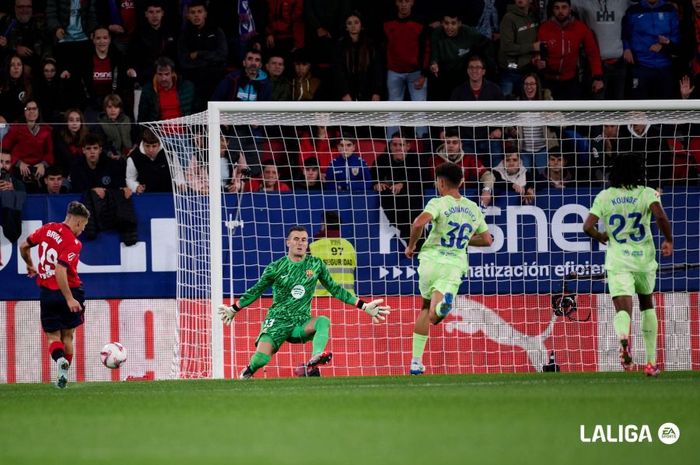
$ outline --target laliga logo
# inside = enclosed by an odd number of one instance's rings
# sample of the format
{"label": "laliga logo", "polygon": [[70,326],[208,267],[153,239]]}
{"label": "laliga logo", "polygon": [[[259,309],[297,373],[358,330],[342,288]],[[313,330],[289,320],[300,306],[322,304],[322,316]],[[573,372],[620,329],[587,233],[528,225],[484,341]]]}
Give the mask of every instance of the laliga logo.
{"label": "laliga logo", "polygon": [[[580,441],[586,443],[602,442],[607,443],[614,443],[651,442],[653,441],[649,425],[595,425],[591,436],[587,435],[586,429],[585,425],[580,425]],[[658,429],[657,434],[660,441],[665,444],[669,445],[677,442],[680,436],[680,430],[676,424],[668,422],[661,425]]]}
{"label": "laliga logo", "polygon": [[557,317],[553,313],[549,324],[545,331],[538,335],[532,336],[522,333],[516,329],[501,317],[493,310],[479,302],[470,299],[458,298],[460,305],[450,313],[455,317],[446,324],[445,331],[449,333],[456,331],[467,334],[474,334],[480,331],[488,338],[500,344],[520,347],[526,352],[531,365],[539,370],[546,362],[547,350],[543,342],[550,336]]}

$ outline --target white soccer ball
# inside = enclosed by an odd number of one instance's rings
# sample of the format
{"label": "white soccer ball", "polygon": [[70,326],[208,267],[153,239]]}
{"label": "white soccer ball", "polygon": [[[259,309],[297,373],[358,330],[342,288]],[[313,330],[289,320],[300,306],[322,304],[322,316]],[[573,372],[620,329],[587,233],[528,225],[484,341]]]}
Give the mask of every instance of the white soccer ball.
{"label": "white soccer ball", "polygon": [[125,348],[118,342],[110,342],[103,347],[100,353],[102,362],[105,367],[112,369],[119,368],[127,359],[127,353]]}

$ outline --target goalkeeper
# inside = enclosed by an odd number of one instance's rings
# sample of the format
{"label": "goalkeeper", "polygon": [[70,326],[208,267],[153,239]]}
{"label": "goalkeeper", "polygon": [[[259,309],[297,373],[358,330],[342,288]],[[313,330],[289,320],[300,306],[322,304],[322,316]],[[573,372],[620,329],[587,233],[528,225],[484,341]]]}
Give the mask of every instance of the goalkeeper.
{"label": "goalkeeper", "polygon": [[304,226],[294,226],[289,230],[286,241],[288,252],[286,256],[271,263],[267,266],[258,282],[244,293],[238,301],[231,306],[219,305],[219,314],[224,323],[229,325],[239,311],[259,298],[266,289],[272,286],[273,294],[273,302],[266,315],[259,335],[256,341],[256,351],[251,358],[248,365],[239,375],[239,379],[249,379],[259,369],[267,364],[285,341],[293,343],[304,343],[311,340],[313,345],[312,357],[305,365],[304,373],[330,361],[333,355],[325,349],[329,338],[330,320],[325,316],[312,317],[310,311],[312,298],[318,281],[335,297],[366,312],[371,316],[374,323],[382,322],[390,312],[390,307],[382,305],[382,299],[365,302],[344,289],[333,280],[324,262],[320,259],[307,254],[308,246],[308,234]]}

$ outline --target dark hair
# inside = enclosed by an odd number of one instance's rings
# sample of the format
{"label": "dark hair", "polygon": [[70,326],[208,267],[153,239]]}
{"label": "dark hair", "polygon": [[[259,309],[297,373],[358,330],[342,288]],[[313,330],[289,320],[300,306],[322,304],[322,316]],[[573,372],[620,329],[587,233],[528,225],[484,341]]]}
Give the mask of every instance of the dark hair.
{"label": "dark hair", "polygon": [[68,204],[67,210],[67,215],[78,216],[89,219],[90,213],[86,206],[81,203],[77,201],[73,201]]}
{"label": "dark hair", "polygon": [[101,147],[102,147],[103,143],[101,138],[99,135],[92,133],[87,133],[83,140],[82,147],[97,145]]}
{"label": "dark hair", "polygon": [[624,153],[616,156],[613,162],[609,177],[611,187],[631,189],[637,186],[644,186],[646,183],[646,170],[644,157],[636,153]]}
{"label": "dark hair", "polygon": [[435,171],[435,178],[444,178],[451,187],[459,187],[463,179],[463,171],[461,167],[453,163],[449,162],[445,162],[437,167]]}
{"label": "dark hair", "polygon": [[308,234],[308,233],[305,227],[301,225],[294,225],[289,229],[287,233],[287,237],[289,237],[290,236],[292,232],[304,232]]}
{"label": "dark hair", "polygon": [[146,128],[143,133],[142,138],[142,142],[149,144],[161,143],[160,142],[160,141],[156,134],[150,129]]}

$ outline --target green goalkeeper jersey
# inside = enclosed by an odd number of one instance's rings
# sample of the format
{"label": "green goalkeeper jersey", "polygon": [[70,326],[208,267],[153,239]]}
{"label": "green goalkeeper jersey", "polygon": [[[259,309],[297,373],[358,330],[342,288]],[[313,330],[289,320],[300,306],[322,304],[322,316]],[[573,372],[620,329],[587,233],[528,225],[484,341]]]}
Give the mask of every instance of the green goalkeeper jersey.
{"label": "green goalkeeper jersey", "polygon": [[467,248],[469,241],[474,234],[486,232],[488,228],[483,214],[477,204],[464,197],[457,199],[451,196],[444,196],[430,200],[423,211],[432,215],[432,228],[419,254],[419,259],[456,267],[464,273],[468,271],[468,259]]}
{"label": "green goalkeeper jersey", "polygon": [[602,219],[605,225],[609,240],[606,252],[605,266],[608,271],[650,272],[657,269],[656,250],[650,228],[651,211],[650,207],[652,203],[661,201],[658,192],[651,188],[642,186],[638,186],[632,189],[626,189],[611,187],[600,192],[596,197],[591,208],[590,213]]}
{"label": "green goalkeeper jersey", "polygon": [[273,302],[267,313],[267,318],[274,318],[297,322],[302,322],[310,317],[311,302],[318,280],[329,291],[331,295],[350,305],[354,305],[357,298],[334,281],[323,261],[315,256],[307,255],[304,259],[296,263],[286,256],[271,263],[267,266],[258,282],[241,296],[238,305],[242,308],[249,305],[261,296],[263,292],[271,286],[273,291]]}

